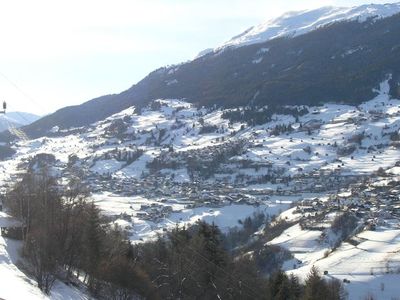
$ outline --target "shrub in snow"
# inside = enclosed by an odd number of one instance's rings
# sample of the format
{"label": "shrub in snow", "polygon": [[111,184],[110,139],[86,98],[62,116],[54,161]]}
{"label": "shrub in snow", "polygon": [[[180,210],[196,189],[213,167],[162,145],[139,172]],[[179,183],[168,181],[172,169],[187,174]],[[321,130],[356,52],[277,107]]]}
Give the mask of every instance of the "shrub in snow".
{"label": "shrub in snow", "polygon": [[357,148],[358,147],[354,144],[349,144],[347,145],[338,147],[337,150],[337,155],[342,156],[347,156],[353,153]]}

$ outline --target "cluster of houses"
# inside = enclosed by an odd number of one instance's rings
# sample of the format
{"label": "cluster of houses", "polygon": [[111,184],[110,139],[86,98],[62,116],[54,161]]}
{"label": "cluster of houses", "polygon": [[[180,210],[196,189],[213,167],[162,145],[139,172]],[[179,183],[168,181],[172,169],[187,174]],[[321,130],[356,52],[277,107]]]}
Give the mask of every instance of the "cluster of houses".
{"label": "cluster of houses", "polygon": [[[239,139],[232,139],[230,141],[204,147],[191,149],[183,151],[174,151],[170,149],[167,151],[162,151],[160,155],[151,162],[148,163],[148,167],[152,173],[159,171],[164,168],[177,169],[185,166],[192,173],[200,173],[205,166],[210,167],[209,162],[216,166],[226,161],[230,158],[243,152],[246,147],[246,141]],[[199,179],[195,174],[193,179]]]}
{"label": "cluster of houses", "polygon": [[[374,230],[377,226],[391,224],[399,224],[400,218],[400,182],[389,176],[383,177],[373,175],[368,177],[364,176],[356,182],[353,182],[339,192],[332,192],[322,200],[316,197],[298,202],[294,213],[302,214],[303,222],[303,226],[309,229],[319,230],[329,225],[331,220],[324,218],[334,212],[350,212],[359,219],[361,224],[363,224],[365,229]],[[384,184],[378,184],[381,180]]]}
{"label": "cluster of houses", "polygon": [[173,212],[173,207],[170,205],[163,205],[156,203],[152,203],[150,204],[142,204],[140,208],[140,211],[136,212],[136,216],[141,219],[146,220],[150,220],[154,222],[157,222],[162,219],[169,216],[169,214]]}

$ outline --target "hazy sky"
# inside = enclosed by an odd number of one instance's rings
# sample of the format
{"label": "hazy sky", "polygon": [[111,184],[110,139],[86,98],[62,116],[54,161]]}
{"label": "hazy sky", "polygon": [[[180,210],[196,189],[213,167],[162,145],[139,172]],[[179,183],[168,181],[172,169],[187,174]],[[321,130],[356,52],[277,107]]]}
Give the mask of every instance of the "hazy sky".
{"label": "hazy sky", "polygon": [[[283,1],[255,0],[102,0],[59,1],[49,0],[0,1],[0,101],[7,100],[10,112],[16,110],[45,114],[65,106],[79,104],[98,96],[120,92],[128,88],[156,68],[192,59],[203,49],[217,46],[251,26],[277,16],[286,11],[306,9],[328,5],[351,6],[372,2],[352,0],[343,1],[317,0],[287,0]],[[397,2],[396,1],[377,1],[373,3]]]}

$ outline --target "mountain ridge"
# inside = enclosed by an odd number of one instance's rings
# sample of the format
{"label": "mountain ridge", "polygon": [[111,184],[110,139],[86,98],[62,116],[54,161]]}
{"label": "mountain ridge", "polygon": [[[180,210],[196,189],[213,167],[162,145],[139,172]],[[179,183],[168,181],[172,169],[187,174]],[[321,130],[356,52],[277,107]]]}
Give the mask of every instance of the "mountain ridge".
{"label": "mountain ridge", "polygon": [[239,47],[247,45],[265,42],[274,38],[286,36],[296,36],[307,33],[320,27],[326,26],[334,23],[343,21],[356,20],[360,22],[364,22],[370,18],[378,19],[388,17],[400,12],[400,3],[392,3],[388,4],[369,4],[351,7],[343,7],[327,6],[316,9],[312,9],[308,10],[287,12],[276,18],[268,20],[260,24],[253,26],[214,49],[214,53],[225,49],[228,47]]}
{"label": "mountain ridge", "polygon": [[400,46],[393,37],[400,35],[400,14],[378,19],[370,19],[362,23],[355,21],[338,22],[329,26],[318,28],[308,33],[291,38],[280,37],[262,43],[227,49],[216,54],[210,53],[186,63],[157,69],[127,90],[121,93],[99,97],[77,106],[66,107],[23,128],[29,137],[45,136],[53,126],[58,126],[63,129],[88,125],[134,105],[139,109],[154,99],[167,98],[183,99],[200,106],[213,106],[234,107],[240,105],[313,105],[331,102],[350,103],[354,104],[374,96],[374,90],[389,72],[393,77],[390,83],[392,96],[398,96],[397,84],[400,80],[400,66],[397,58],[400,53]]}

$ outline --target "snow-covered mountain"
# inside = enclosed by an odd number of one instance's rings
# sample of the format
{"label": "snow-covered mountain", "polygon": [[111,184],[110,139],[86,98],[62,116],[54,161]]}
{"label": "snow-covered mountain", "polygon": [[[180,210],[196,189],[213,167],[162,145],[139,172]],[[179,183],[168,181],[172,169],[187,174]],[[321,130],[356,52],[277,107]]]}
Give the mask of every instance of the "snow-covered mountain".
{"label": "snow-covered mountain", "polygon": [[[385,18],[391,16],[400,12],[400,3],[395,3],[391,4],[371,4],[352,7],[334,7],[330,6],[312,10],[299,11],[286,13],[279,17],[265,22],[250,28],[241,34],[234,37],[220,46],[213,50],[216,52],[222,50],[228,47],[238,47],[265,42],[274,38],[285,36],[296,36],[307,33],[318,28],[337,22],[358,20],[356,21],[363,22],[370,18],[377,19]],[[203,54],[211,52],[207,51]]]}
{"label": "snow-covered mountain", "polygon": [[7,112],[6,114],[2,115],[4,119],[5,118],[6,118],[11,122],[17,123],[23,126],[27,125],[39,119],[41,117],[35,114],[24,112]]}
{"label": "snow-covered mountain", "polygon": [[40,117],[34,114],[23,112],[8,112],[5,114],[1,114],[0,117],[0,132],[12,128],[16,128],[28,125],[35,121],[39,119]]}
{"label": "snow-covered mountain", "polygon": [[[57,126],[62,129],[85,126],[110,116],[132,106],[142,107],[157,99],[183,99],[197,106],[231,108],[248,105],[264,106],[297,105],[314,105],[334,102],[354,105],[375,96],[372,89],[377,88],[387,73],[393,75],[389,83],[391,96],[398,98],[400,94],[398,87],[400,80],[399,46],[397,38],[400,34],[400,4],[389,4],[387,5],[370,5],[351,8],[335,8],[331,7],[305,12],[287,14],[282,17],[254,28],[228,42],[218,54],[208,53],[189,62],[157,69],[127,90],[118,94],[99,97],[78,106],[64,108],[25,127],[24,131],[30,137],[39,137],[47,134],[52,127]],[[272,39],[274,37],[288,34],[294,38]],[[11,136],[2,136],[1,141],[7,140]],[[239,45],[242,47],[232,47],[228,45]],[[311,30],[319,26],[320,30]]]}

